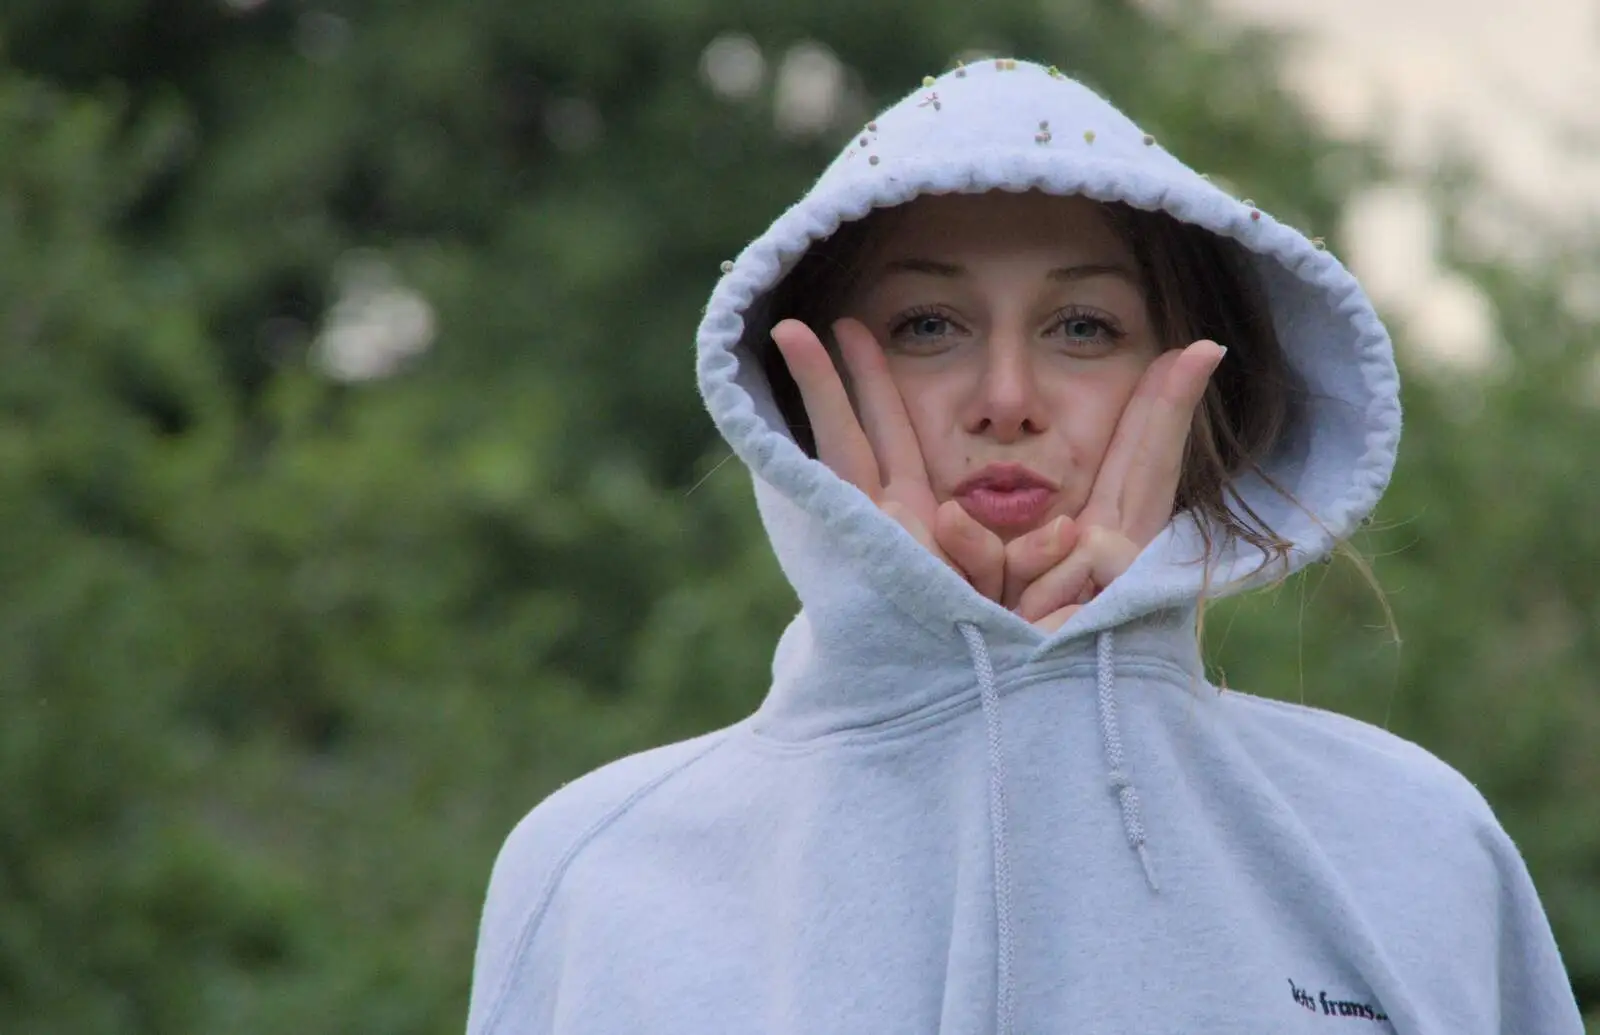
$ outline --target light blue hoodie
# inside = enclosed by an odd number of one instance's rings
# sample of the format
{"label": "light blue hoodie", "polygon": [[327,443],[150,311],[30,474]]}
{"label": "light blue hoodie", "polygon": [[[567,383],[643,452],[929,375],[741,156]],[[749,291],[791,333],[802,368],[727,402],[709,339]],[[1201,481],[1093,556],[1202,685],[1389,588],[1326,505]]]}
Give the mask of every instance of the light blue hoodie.
{"label": "light blue hoodie", "polygon": [[[733,727],[624,758],[570,783],[538,805],[510,836],[494,869],[477,952],[470,1035],[997,1035],[1058,1033],[1580,1035],[1582,1026],[1551,932],[1520,855],[1472,784],[1423,749],[1356,720],[1208,686],[1193,635],[1200,539],[1187,516],[1174,521],[1121,577],[1052,636],[985,598],[789,438],[758,366],[742,344],[747,321],[764,333],[763,297],[812,242],[878,207],[934,192],[1039,189],[1158,209],[1242,242],[1258,256],[1279,334],[1311,400],[1267,470],[1320,520],[1320,526],[1254,478],[1241,485],[1253,508],[1293,544],[1291,569],[1323,557],[1372,510],[1391,473],[1401,423],[1391,342],[1361,289],[1335,258],[1293,229],[1216,189],[1087,88],[1036,64],[988,62],[948,73],[870,122],[806,196],[739,256],[716,287],[697,338],[700,387],[717,426],[752,473],[762,519],[803,608],[777,645],[771,686],[759,711]],[[1231,592],[1270,576],[1250,547],[1231,546],[1214,555],[1213,592]]]}

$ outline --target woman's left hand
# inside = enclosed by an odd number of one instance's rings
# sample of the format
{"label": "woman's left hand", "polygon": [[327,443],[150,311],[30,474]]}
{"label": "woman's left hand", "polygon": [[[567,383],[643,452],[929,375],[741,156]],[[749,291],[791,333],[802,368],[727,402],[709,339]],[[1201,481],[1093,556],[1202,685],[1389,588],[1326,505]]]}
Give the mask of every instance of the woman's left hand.
{"label": "woman's left hand", "polygon": [[1007,585],[1025,586],[1014,599],[1002,602],[1041,629],[1053,632],[1129,566],[1171,519],[1194,414],[1225,349],[1210,341],[1198,341],[1181,350],[1170,350],[1157,357],[1143,375],[1120,418],[1085,507],[1076,520],[1079,541],[1068,557],[1044,570],[1029,571],[1024,557],[1007,557]]}

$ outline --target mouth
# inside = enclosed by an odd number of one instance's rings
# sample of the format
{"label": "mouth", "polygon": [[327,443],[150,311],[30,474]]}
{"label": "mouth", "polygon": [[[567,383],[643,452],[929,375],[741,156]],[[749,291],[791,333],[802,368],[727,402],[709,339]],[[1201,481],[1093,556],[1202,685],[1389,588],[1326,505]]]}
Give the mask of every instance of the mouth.
{"label": "mouth", "polygon": [[967,513],[981,524],[998,533],[1030,530],[1041,522],[1055,504],[1059,491],[1058,486],[1023,465],[1010,463],[989,465],[957,486],[953,495]]}

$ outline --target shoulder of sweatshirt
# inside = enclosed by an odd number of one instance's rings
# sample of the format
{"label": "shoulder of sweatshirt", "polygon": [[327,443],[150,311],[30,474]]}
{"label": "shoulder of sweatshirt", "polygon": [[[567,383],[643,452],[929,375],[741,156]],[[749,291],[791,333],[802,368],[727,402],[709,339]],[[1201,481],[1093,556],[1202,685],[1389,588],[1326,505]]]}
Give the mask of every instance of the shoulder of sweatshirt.
{"label": "shoulder of sweatshirt", "polygon": [[1374,724],[1323,708],[1257,696],[1235,690],[1223,690],[1222,702],[1231,714],[1230,724],[1242,740],[1265,755],[1263,761],[1290,761],[1337,778],[1329,787],[1374,781],[1401,791],[1408,789],[1454,802],[1470,811],[1488,812],[1489,806],[1475,786],[1455,768],[1421,746]]}
{"label": "shoulder of sweatshirt", "polygon": [[1453,994],[1463,1001],[1488,996],[1477,1008],[1482,1016],[1499,1015],[1497,1030],[1581,1033],[1582,1027],[1554,936],[1522,855],[1480,792],[1464,775],[1420,746],[1370,724],[1321,709],[1228,692],[1223,695],[1233,733],[1280,800],[1289,803],[1326,855],[1342,860],[1341,870],[1352,892],[1381,907],[1374,916],[1402,918],[1396,938],[1426,946],[1419,958],[1452,961],[1447,971],[1464,976]]}
{"label": "shoulder of sweatshirt", "polygon": [[1228,691],[1220,702],[1228,710],[1230,737],[1248,758],[1247,769],[1257,783],[1256,807],[1277,816],[1340,874],[1342,885],[1377,916],[1405,917],[1394,937],[1426,941],[1429,953],[1451,953],[1464,972],[1481,976],[1496,973],[1508,949],[1525,945],[1540,972],[1551,971],[1556,952],[1547,920],[1521,853],[1479,790],[1460,772],[1422,747],[1369,723],[1314,707],[1264,699]]}
{"label": "shoulder of sweatshirt", "polygon": [[503,898],[537,897],[559,878],[564,869],[589,841],[664,783],[726,742],[739,726],[731,726],[692,738],[648,749],[615,760],[562,785],[534,807],[509,834],[498,855],[491,878],[490,900],[499,892]]}
{"label": "shoulder of sweatshirt", "polygon": [[480,929],[475,981],[513,965],[524,941],[536,927],[564,873],[584,847],[632,807],[678,773],[717,749],[739,728],[738,724],[686,740],[649,749],[612,761],[561,786],[533,808],[508,835],[494,863]]}
{"label": "shoulder of sweatshirt", "polygon": [[1457,842],[1473,840],[1501,865],[1508,850],[1520,867],[1520,857],[1483,794],[1465,775],[1420,745],[1372,724],[1325,709],[1226,690],[1221,701],[1230,714],[1230,728],[1279,790],[1305,803],[1314,800],[1323,812],[1349,815],[1353,825],[1407,825],[1414,834],[1427,831]]}

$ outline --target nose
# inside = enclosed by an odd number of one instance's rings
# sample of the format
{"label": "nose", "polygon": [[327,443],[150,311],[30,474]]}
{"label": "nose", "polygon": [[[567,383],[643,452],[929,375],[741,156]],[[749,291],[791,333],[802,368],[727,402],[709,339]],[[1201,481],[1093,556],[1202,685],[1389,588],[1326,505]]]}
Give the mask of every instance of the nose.
{"label": "nose", "polygon": [[996,333],[991,336],[982,352],[982,366],[969,403],[965,424],[969,434],[991,437],[1004,445],[1046,430],[1049,422],[1046,407],[1034,369],[1034,360],[1025,334]]}

